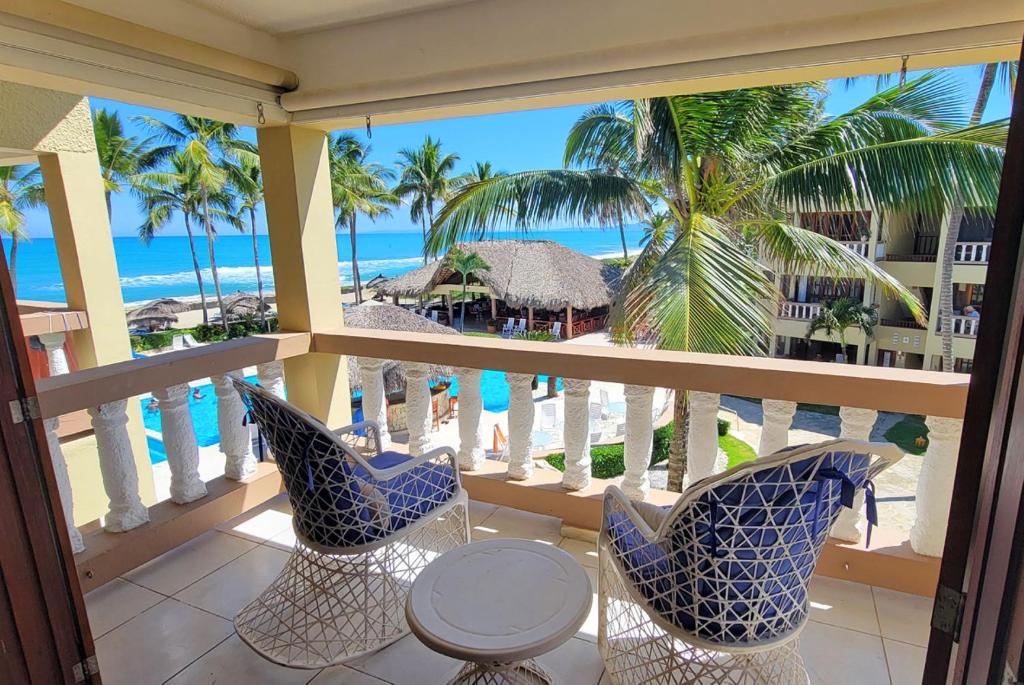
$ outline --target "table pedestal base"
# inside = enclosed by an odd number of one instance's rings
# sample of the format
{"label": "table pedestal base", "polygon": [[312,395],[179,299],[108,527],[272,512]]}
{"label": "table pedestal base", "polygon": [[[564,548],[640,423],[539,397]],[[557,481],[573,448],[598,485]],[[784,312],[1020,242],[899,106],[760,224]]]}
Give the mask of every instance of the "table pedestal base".
{"label": "table pedestal base", "polygon": [[553,685],[553,678],[546,672],[533,659],[504,666],[498,667],[468,662],[463,666],[448,685]]}

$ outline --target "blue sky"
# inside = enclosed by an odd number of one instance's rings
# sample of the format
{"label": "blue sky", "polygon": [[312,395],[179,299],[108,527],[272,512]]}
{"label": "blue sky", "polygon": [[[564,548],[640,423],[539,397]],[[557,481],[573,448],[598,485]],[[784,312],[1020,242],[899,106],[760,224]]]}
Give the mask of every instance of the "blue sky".
{"label": "blue sky", "polygon": [[[441,140],[445,150],[459,155],[458,172],[467,171],[477,161],[490,161],[496,169],[509,172],[532,169],[560,167],[565,137],[572,124],[587,106],[569,107],[398,125],[373,127],[372,158],[382,164],[394,166],[398,149],[419,146],[426,134]],[[826,108],[829,113],[838,114],[861,102],[874,92],[874,79],[864,78],[849,89],[840,81],[831,82]],[[126,192],[113,198],[113,232],[118,236],[135,235],[141,219],[136,200]],[[131,134],[145,136],[147,131],[144,125],[132,121],[132,117],[143,113],[166,120],[171,116],[166,112],[95,98],[91,101],[94,106],[119,111]],[[400,207],[390,216],[373,223],[365,219],[360,222],[360,232],[419,230],[409,219],[408,207]],[[980,67],[962,67],[950,71],[963,83],[965,106],[971,107],[980,79]],[[1008,116],[1010,99],[1006,90],[996,89],[985,113],[986,120]],[[45,210],[33,210],[28,217],[29,234],[36,237],[50,236],[49,220]],[[183,234],[184,230],[179,221],[164,230],[167,235]],[[255,141],[255,130],[247,128],[242,131],[245,138]],[[265,232],[262,214],[257,221]],[[359,130],[357,134],[365,136],[365,131]]]}

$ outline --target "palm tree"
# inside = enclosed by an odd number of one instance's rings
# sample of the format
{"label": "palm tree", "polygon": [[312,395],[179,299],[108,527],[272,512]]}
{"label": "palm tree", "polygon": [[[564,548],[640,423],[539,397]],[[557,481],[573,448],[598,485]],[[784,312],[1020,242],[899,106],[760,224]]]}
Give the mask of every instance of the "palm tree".
{"label": "palm tree", "polygon": [[467,252],[457,247],[452,247],[447,256],[449,267],[461,274],[462,284],[462,291],[460,321],[460,332],[464,332],[468,276],[475,272],[485,270],[490,271],[490,266],[477,252]]}
{"label": "palm tree", "polygon": [[239,173],[232,174],[232,186],[240,201],[238,209],[247,213],[250,221],[250,229],[259,303],[259,315],[260,327],[269,331],[266,319],[264,291],[259,256],[258,240],[256,228],[256,210],[263,201],[263,190],[261,172],[258,157],[252,156],[245,156],[234,170]]}
{"label": "palm tree", "polygon": [[[433,224],[435,203],[446,201],[450,193],[461,182],[451,177],[455,164],[460,158],[455,154],[443,154],[441,150],[441,142],[433,140],[428,134],[420,148],[415,149],[405,148],[398,152],[401,174],[393,193],[400,198],[410,198],[410,217],[412,221],[421,221],[425,246],[428,235],[428,226]],[[427,259],[427,253],[425,248],[424,253],[424,264]]]}
{"label": "palm tree", "polygon": [[108,221],[112,219],[112,194],[123,191],[126,185],[131,186],[136,175],[154,167],[174,149],[170,146],[154,146],[152,137],[140,141],[136,137],[125,135],[123,124],[118,113],[99,108],[93,112],[93,126],[101,173],[103,180],[106,205],[108,213]]}
{"label": "palm tree", "polygon": [[390,214],[391,208],[399,204],[399,200],[388,187],[395,175],[380,164],[367,161],[371,149],[352,134],[346,133],[332,137],[328,150],[333,205],[337,211],[336,224],[337,228],[347,227],[350,235],[352,258],[352,272],[356,303],[363,302],[357,252],[356,225],[358,214],[363,214],[372,220]]}
{"label": "palm tree", "polygon": [[809,322],[808,330],[805,337],[808,341],[817,331],[823,331],[830,338],[838,336],[843,355],[847,352],[845,333],[848,328],[855,328],[862,331],[867,336],[871,336],[878,321],[878,315],[875,307],[870,306],[851,298],[839,298],[834,300],[825,302],[821,307],[819,314]]}
{"label": "palm tree", "polygon": [[239,139],[236,125],[199,117],[176,114],[174,125],[145,115],[138,118],[163,138],[177,147],[195,169],[195,180],[199,194],[202,222],[207,239],[208,255],[213,283],[223,326],[226,332],[228,325],[216,262],[215,247],[216,234],[211,207],[211,199],[226,190],[229,179],[241,176],[237,166],[243,158],[256,156],[256,149],[251,143]]}
{"label": "palm tree", "polygon": [[29,235],[25,229],[25,210],[43,205],[45,201],[40,169],[37,165],[21,165],[15,166],[0,167],[0,235],[7,235],[12,239],[9,260],[9,270],[12,284],[16,284],[17,249],[19,241],[27,239]]}
{"label": "palm tree", "polygon": [[[651,330],[643,342],[674,350],[741,355],[767,355],[780,294],[770,272],[866,279],[888,295],[900,298],[920,322],[926,320],[922,305],[907,289],[868,260],[827,237],[789,224],[792,211],[848,211],[865,206],[880,211],[911,210],[936,215],[949,205],[955,187],[979,207],[995,204],[1008,124],[1004,121],[966,128],[956,83],[933,72],[877,94],[848,112],[832,117],[823,112],[823,87],[817,84],[776,86],[633,101],[595,110],[602,124],[593,127],[583,160],[592,168],[523,172],[464,186],[449,200],[434,222],[427,249],[434,253],[454,244],[484,237],[510,224],[521,230],[556,219],[588,222],[617,207],[624,215],[647,216],[657,209],[671,214],[672,235],[649,242],[623,276],[624,295],[616,307],[612,329],[621,343],[636,344],[635,330]],[[680,490],[685,466],[687,395],[676,391],[675,430],[670,450],[669,489]],[[609,173],[591,162],[618,155],[620,173]]]}

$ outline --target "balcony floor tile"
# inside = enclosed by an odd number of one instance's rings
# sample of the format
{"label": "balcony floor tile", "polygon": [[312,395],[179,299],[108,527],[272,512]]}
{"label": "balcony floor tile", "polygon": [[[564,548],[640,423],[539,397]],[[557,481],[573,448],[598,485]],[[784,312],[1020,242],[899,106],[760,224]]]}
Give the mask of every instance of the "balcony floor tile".
{"label": "balcony floor tile", "polygon": [[926,648],[888,639],[883,639],[884,646],[888,663],[891,678],[893,685],[900,685],[904,683],[922,683],[925,662]]}
{"label": "balcony floor tile", "polygon": [[95,640],[165,599],[164,596],[123,579],[118,578],[89,593],[85,597],[89,622]]}
{"label": "balcony floor tile", "polygon": [[549,516],[540,515],[506,507],[500,507],[480,523],[473,526],[472,535],[473,540],[479,540],[497,537],[502,538],[524,538],[558,545],[562,540],[560,519]]}
{"label": "balcony floor tile", "polygon": [[801,636],[800,650],[812,685],[846,685],[883,684],[889,682],[889,674],[881,637],[811,621],[808,622]]}
{"label": "balcony floor tile", "polygon": [[273,581],[283,568],[289,556],[287,552],[268,546],[258,546],[176,594],[175,598],[190,605],[231,620],[243,606],[257,597]]}
{"label": "balcony floor tile", "polygon": [[878,619],[876,613],[874,600],[870,586],[838,579],[819,576],[814,576],[811,581],[809,590],[810,608],[810,618],[821,623],[875,635],[880,635]]}
{"label": "balcony floor tile", "polygon": [[933,599],[883,588],[874,587],[873,590],[882,636],[923,647],[927,645],[929,636]]}
{"label": "balcony floor tile", "polygon": [[169,685],[304,685],[317,675],[318,671],[287,668],[258,657],[252,650],[235,635],[231,635],[168,681]]}
{"label": "balcony floor tile", "polygon": [[129,572],[125,577],[133,582],[165,595],[172,595],[257,546],[256,543],[216,531],[209,531],[189,542]]}

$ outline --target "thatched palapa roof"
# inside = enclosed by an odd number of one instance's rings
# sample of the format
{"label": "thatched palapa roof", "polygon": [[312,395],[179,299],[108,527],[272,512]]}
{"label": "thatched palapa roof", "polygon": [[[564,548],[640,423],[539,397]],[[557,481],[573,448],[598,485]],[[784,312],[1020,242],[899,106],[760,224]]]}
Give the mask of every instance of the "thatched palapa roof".
{"label": "thatched palapa roof", "polygon": [[239,319],[252,314],[258,314],[261,309],[265,312],[270,310],[270,306],[265,302],[261,302],[258,296],[250,293],[239,291],[224,298],[224,303],[225,313],[228,319]]}
{"label": "thatched palapa roof", "polygon": [[188,305],[172,298],[165,298],[152,301],[136,309],[129,311],[126,316],[129,326],[153,329],[164,328],[178,321],[177,313],[189,310]]}
{"label": "thatched palapa roof", "polygon": [[[404,308],[384,303],[368,302],[360,305],[347,307],[344,311],[344,322],[347,327],[366,329],[428,333],[451,335],[460,335],[456,330],[437,323]],[[404,366],[400,361],[387,360],[384,367],[385,393],[391,393],[404,390],[406,383]],[[351,389],[357,389],[361,386],[357,356],[349,356],[349,380]],[[440,365],[431,365],[431,374],[435,379],[453,375],[451,367]]]}
{"label": "thatched palapa roof", "polygon": [[386,283],[390,280],[381,273],[378,274],[378,275],[366,283],[364,287],[372,289],[376,289],[385,283]]}
{"label": "thatched palapa roof", "polygon": [[[459,245],[464,251],[477,253],[492,268],[473,273],[473,278],[489,288],[493,296],[513,306],[530,306],[555,310],[569,305],[577,309],[589,309],[610,305],[622,270],[551,241],[541,240],[494,240]],[[461,276],[448,266],[445,258],[389,280],[378,289],[384,294],[414,297],[425,295],[439,285],[446,283],[461,283]]]}

